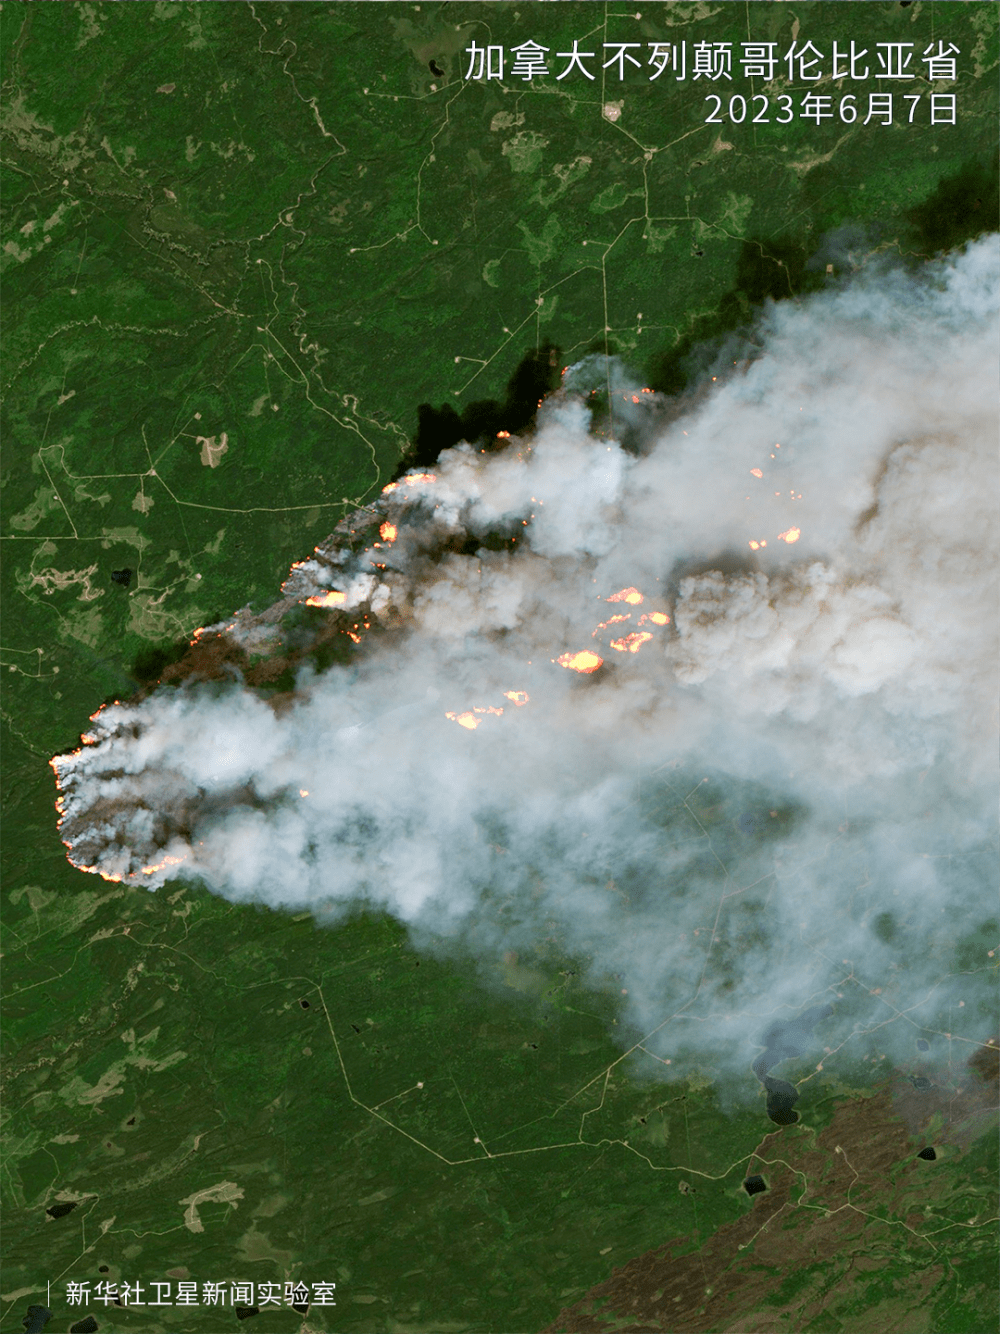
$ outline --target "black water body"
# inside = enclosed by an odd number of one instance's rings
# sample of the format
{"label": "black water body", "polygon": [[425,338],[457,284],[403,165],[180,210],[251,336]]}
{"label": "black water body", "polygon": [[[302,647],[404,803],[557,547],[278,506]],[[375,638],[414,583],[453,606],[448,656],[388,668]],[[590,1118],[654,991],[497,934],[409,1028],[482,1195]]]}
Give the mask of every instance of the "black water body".
{"label": "black water body", "polygon": [[71,1326],[68,1334],[95,1334],[99,1329],[99,1325],[92,1315],[88,1315]]}
{"label": "black water body", "polygon": [[113,582],[123,587],[128,587],[130,583],[133,571],[129,568],[123,568],[123,569],[111,571],[111,578]]}
{"label": "black water body", "polygon": [[922,1052],[926,1052],[930,1050],[930,1045],[925,1039],[917,1039],[916,1044],[918,1050]]}
{"label": "black water body", "polygon": [[916,1156],[920,1159],[927,1161],[935,1161],[937,1156],[933,1147],[928,1146],[918,1152]]}
{"label": "black water body", "polygon": [[45,1326],[52,1317],[52,1312],[47,1308],[41,1305],[30,1305],[27,1310],[27,1315],[21,1320],[27,1334],[41,1334]]}
{"label": "black water body", "polygon": [[757,1174],[753,1174],[745,1179],[743,1186],[748,1195],[752,1196],[758,1193],[765,1192],[768,1188],[763,1176]]}
{"label": "black water body", "polygon": [[813,1029],[818,1022],[833,1013],[833,1005],[811,1007],[793,1020],[774,1023],[763,1036],[765,1051],[751,1064],[752,1071],[767,1091],[766,1108],[768,1118],[778,1125],[790,1125],[799,1121],[799,1115],[793,1109],[800,1096],[793,1085],[783,1080],[772,1078],[769,1073],[773,1067],[786,1060],[800,1056],[807,1045]]}
{"label": "black water body", "polygon": [[76,1208],[78,1201],[58,1203],[46,1209],[46,1213],[53,1218],[57,1219],[66,1215]]}

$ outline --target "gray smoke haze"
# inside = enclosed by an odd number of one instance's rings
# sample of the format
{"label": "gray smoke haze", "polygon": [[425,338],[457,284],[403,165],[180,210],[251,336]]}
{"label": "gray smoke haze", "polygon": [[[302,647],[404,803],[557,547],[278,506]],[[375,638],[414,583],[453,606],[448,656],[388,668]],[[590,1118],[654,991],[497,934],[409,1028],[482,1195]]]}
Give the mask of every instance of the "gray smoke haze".
{"label": "gray smoke haze", "polygon": [[[82,750],[52,761],[62,790],[63,835],[74,863],[154,889],[175,877],[195,877],[224,898],[337,918],[363,901],[404,921],[420,947],[472,954],[488,970],[509,950],[581,959],[595,985],[613,978],[628,1020],[660,1055],[687,1049],[746,1072],[756,1038],[773,1020],[832,1003],[819,1040],[839,1046],[854,1032],[878,1030],[880,1050],[910,1050],[921,1028],[980,1043],[995,1023],[986,943],[959,958],[955,948],[997,913],[998,242],[991,236],[916,272],[868,267],[840,289],[767,308],[756,331],[757,358],[719,378],[679,416],[614,367],[613,421],[642,440],[634,452],[590,431],[585,364],[542,409],[535,434],[493,454],[462,445],[442,455],[431,480],[400,482],[376,506],[397,531],[361,553],[323,547],[291,572],[286,597],[330,597],[372,625],[349,667],[300,672],[294,700],[278,710],[241,685],[191,685],[101,710]],[[490,532],[517,536],[504,550],[474,549]]]}

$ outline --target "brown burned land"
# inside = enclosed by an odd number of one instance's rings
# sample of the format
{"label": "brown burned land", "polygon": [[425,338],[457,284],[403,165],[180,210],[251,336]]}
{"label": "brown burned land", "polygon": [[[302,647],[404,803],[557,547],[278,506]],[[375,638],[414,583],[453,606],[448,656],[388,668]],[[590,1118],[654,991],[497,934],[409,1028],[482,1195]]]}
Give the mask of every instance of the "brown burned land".
{"label": "brown burned land", "polygon": [[[522,1132],[516,1155],[469,1158],[471,1113],[487,1139],[547,1113],[620,1056],[609,996],[587,993],[572,962],[537,985],[523,958],[503,996],[467,985],[454,966],[412,951],[391,919],[372,913],[328,927],[216,898],[196,886],[156,895],[75,872],[56,831],[50,757],[76,738],[99,703],[159,680],[240,678],[280,709],[300,661],[355,652],[342,611],[292,607],[258,637],[194,632],[277,600],[279,583],[347,511],[374,500],[421,437],[420,404],[451,404],[464,429],[475,405],[499,399],[520,356],[549,339],[573,357],[616,351],[659,392],[695,389],[705,369],[700,340],[722,337],[756,305],[849,275],[859,249],[926,258],[996,225],[997,6],[980,4],[778,5],[481,5],[477,4],[0,6],[4,89],[4,436],[12,441],[3,476],[5,834],[3,856],[5,1098],[10,1118],[1,1188],[7,1226],[2,1327],[20,1330],[29,1304],[54,1305],[50,1331],[87,1325],[65,1301],[68,1280],[337,1279],[338,1306],[310,1308],[309,1330],[538,1330],[616,1266],[675,1237],[678,1256],[746,1212],[758,1227],[781,1187],[775,1167],[755,1165],[772,1187],[749,1200],[736,1179],[759,1130],[721,1115],[709,1086],[690,1096],[694,1168],[707,1176],[734,1166],[711,1209],[633,1151],[576,1141],[579,1118]],[[707,124],[715,83],[630,68],[607,104],[586,77],[468,80],[469,42],[594,48],[593,40],[684,43],[811,42],[829,58],[833,43],[912,42],[922,97],[911,115],[901,85],[858,85],[858,120],[786,118]],[[906,1249],[888,1267],[914,1313],[926,1295],[935,1334],[993,1328],[994,1257],[985,1317],[970,1270],[996,1237],[964,1223]],[[95,1323],[149,1334],[244,1327],[231,1310],[100,1308]],[[922,54],[931,42],[958,47],[957,119],[933,125]],[[827,1272],[859,1299],[854,1328],[892,1328],[875,1276],[838,1259]],[[620,1079],[602,1136],[618,1137],[647,1111],[648,1085]],[[186,1227],[180,1204],[226,1178],[244,1197],[200,1206],[200,1233]],[[801,1237],[813,1214],[793,1202],[741,1257],[759,1256],[771,1232]],[[867,91],[896,87],[894,124],[864,123]],[[970,945],[970,982],[988,985],[996,932]],[[264,1307],[245,1327],[266,1334],[303,1324],[291,1311]],[[772,1275],[730,1305],[745,1311],[765,1290],[791,1308],[794,1296]],[[904,1163],[928,1189],[953,1170],[941,1161]],[[802,1123],[767,1138],[764,1147],[809,1145]],[[666,1167],[678,1152],[679,1126],[652,1147]],[[940,1094],[906,1085],[899,1093],[922,1109]],[[912,1234],[871,1222],[872,1245]],[[815,1329],[841,1329],[830,1294]],[[967,1184],[980,1140],[955,1161]],[[938,1300],[940,1267],[962,1277]],[[954,903],[956,940],[975,929]],[[734,94],[758,93],[734,66]]]}
{"label": "brown burned land", "polygon": [[[247,608],[237,613],[227,625],[217,625],[197,634],[175,661],[169,662],[132,697],[136,703],[164,684],[177,686],[186,682],[240,680],[252,688],[268,689],[318,651],[347,649],[347,632],[368,620],[363,607],[347,612],[334,608],[318,610],[307,632],[291,636],[282,633],[282,621],[302,603],[296,595],[285,596],[257,614]],[[357,510],[341,521],[323,545],[328,551],[362,546],[377,533],[378,517],[369,511]],[[278,709],[292,696],[289,690],[270,695],[273,706]],[[261,647],[249,647],[255,637],[262,639]]]}
{"label": "brown burned land", "polygon": [[[294,700],[294,672],[309,661],[319,670],[350,659],[352,646],[375,629],[382,633],[400,628],[405,622],[405,605],[392,604],[375,619],[366,600],[346,609],[307,603],[305,585],[295,577],[299,563],[294,564],[281,598],[258,613],[247,606],[223,622],[196,631],[194,638],[156,664],[132,699],[135,704],[163,685],[238,680],[250,688],[260,690],[278,713]],[[314,559],[328,570],[333,581],[346,577],[339,565],[351,556],[378,547],[380,523],[387,515],[398,524],[402,508],[386,505],[384,515],[368,509],[352,511],[315,550]],[[498,535],[469,540],[463,533],[445,534],[431,530],[410,532],[410,558],[418,563],[434,563],[446,555],[483,545],[508,546],[508,539]]]}
{"label": "brown burned land", "polygon": [[[965,1242],[975,1229],[989,1248],[995,1231],[992,1172],[966,1153],[986,1136],[996,1119],[999,1047],[992,1038],[956,1074],[945,1067],[918,1080],[897,1074],[872,1096],[840,1103],[826,1128],[817,1133],[800,1125],[765,1135],[747,1167],[747,1176],[759,1174],[767,1184],[743,1218],[722,1228],[693,1249],[691,1235],[677,1237],[613,1270],[611,1277],[561,1312],[542,1334],[771,1334],[808,1329],[867,1331],[877,1327],[887,1334],[931,1334],[934,1306],[948,1285],[951,1253],[959,1230]],[[933,1160],[916,1156],[933,1148]]]}

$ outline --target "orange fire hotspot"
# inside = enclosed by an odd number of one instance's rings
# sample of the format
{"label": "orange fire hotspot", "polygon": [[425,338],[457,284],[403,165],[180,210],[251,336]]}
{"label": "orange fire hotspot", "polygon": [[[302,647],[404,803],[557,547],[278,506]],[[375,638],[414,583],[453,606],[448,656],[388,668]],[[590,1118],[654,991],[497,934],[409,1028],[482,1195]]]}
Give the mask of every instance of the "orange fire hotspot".
{"label": "orange fire hotspot", "polygon": [[643,601],[643,596],[635,587],[628,587],[605,599],[608,602],[616,602],[623,601],[631,605],[640,605]]}
{"label": "orange fire hotspot", "polygon": [[643,631],[631,633],[623,638],[611,641],[611,647],[620,652],[636,653],[642,646],[646,642],[654,638],[650,632]]}
{"label": "orange fire hotspot", "polygon": [[152,865],[141,867],[142,874],[151,874],[169,865],[175,865],[180,864],[186,859],[184,856],[180,857],[167,855],[160,862]]}
{"label": "orange fire hotspot", "polygon": [[473,706],[472,710],[457,714],[453,712],[446,712],[445,716],[450,720],[454,721],[467,730],[476,730],[481,719],[475,715],[487,715],[502,716],[504,711],[503,707],[487,706]]}
{"label": "orange fire hotspot", "polygon": [[341,605],[346,602],[346,593],[335,590],[331,590],[323,595],[312,596],[306,599],[306,605],[317,607],[332,607]]}
{"label": "orange fire hotspot", "polygon": [[479,725],[480,719],[476,717],[474,713],[468,711],[460,714],[452,712],[446,712],[445,716],[468,730],[475,730]]}
{"label": "orange fire hotspot", "polygon": [[585,650],[580,652],[563,654],[557,660],[560,665],[564,667],[582,674],[590,674],[602,667],[603,659],[592,651]]}
{"label": "orange fire hotspot", "polygon": [[382,494],[385,495],[393,493],[403,487],[415,484],[419,484],[435,482],[437,479],[435,474],[425,473],[409,475],[397,482],[393,482],[382,488]]}

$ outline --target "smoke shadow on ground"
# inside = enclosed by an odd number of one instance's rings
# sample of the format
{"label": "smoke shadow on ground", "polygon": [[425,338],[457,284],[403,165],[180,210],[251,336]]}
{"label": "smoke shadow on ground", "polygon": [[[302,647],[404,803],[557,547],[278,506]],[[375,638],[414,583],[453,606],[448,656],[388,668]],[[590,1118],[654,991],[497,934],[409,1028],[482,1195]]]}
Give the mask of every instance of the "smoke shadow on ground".
{"label": "smoke shadow on ground", "polygon": [[[715,311],[696,316],[681,339],[647,363],[644,380],[655,392],[675,397],[684,395],[720,366],[752,360],[757,352],[752,325],[764,304],[796,298],[823,288],[829,273],[857,267],[851,250],[867,251],[891,244],[902,257],[915,263],[1000,228],[1000,177],[994,157],[968,160],[956,173],[940,179],[930,196],[904,214],[891,240],[879,221],[852,221],[846,217],[826,233],[818,249],[809,249],[792,236],[749,236],[740,244],[732,286],[720,299]],[[461,414],[448,402],[436,408],[426,401],[417,407],[417,432],[390,479],[396,481],[409,470],[434,466],[441,452],[465,441],[488,451],[502,446],[506,434],[519,435],[531,426],[541,400],[559,386],[561,355],[559,347],[548,342],[526,352],[507,384],[504,401],[491,398],[470,402]],[[805,187],[806,198],[817,202],[829,195],[836,177],[828,163],[812,169]],[[605,343],[595,343],[590,350],[611,354]]]}
{"label": "smoke shadow on ground", "polygon": [[[196,646],[188,635],[171,641],[149,642],[139,648],[127,670],[128,682],[140,696],[166,677],[168,683],[179,684],[187,673],[176,669]],[[208,618],[205,623],[211,625],[221,622],[233,613],[230,607]],[[226,656],[233,667],[244,667],[243,656],[231,651]],[[208,676],[233,674],[217,671],[207,673]],[[104,702],[108,703],[112,697],[107,697]]]}
{"label": "smoke shadow on ground", "polygon": [[1000,168],[994,155],[991,166],[974,159],[967,162],[954,174],[941,179],[934,193],[909,212],[908,219],[920,248],[930,254],[953,249],[981,234],[1000,230]]}
{"label": "smoke shadow on ground", "polygon": [[417,431],[411,446],[400,461],[392,480],[396,480],[410,469],[433,466],[441,452],[463,441],[478,443],[487,449],[501,447],[505,442],[500,433],[517,434],[523,432],[533,421],[541,400],[559,385],[561,367],[560,350],[555,344],[545,343],[538,348],[527,351],[508,382],[503,403],[491,398],[468,403],[461,416],[450,403],[435,409],[430,403],[419,404],[417,411]]}
{"label": "smoke shadow on ground", "polygon": [[809,266],[809,251],[790,238],[767,239],[750,236],[740,246],[732,288],[723,295],[716,310],[696,317],[683,337],[673,347],[656,355],[648,365],[645,382],[657,392],[674,395],[683,393],[719,359],[725,346],[743,331],[744,339],[756,313],[766,300],[779,301],[817,290],[823,286],[825,277]]}
{"label": "smoke shadow on ground", "polygon": [[129,676],[141,686],[149,685],[159,680],[166,668],[175,664],[182,659],[190,646],[190,639],[184,638],[172,642],[156,644],[146,644],[137,653],[129,669]]}
{"label": "smoke shadow on ground", "polygon": [[[634,601],[624,594],[605,595],[632,576],[645,586],[655,571],[669,572],[690,552],[707,552],[730,541],[731,515],[740,512],[743,487],[737,479],[724,503],[704,478],[730,459],[729,447],[703,457],[697,438],[687,447],[671,442],[677,456],[650,480],[653,520],[660,518],[659,496],[675,488],[675,502],[663,547],[654,546],[646,535],[657,530],[630,498],[607,528],[616,565],[589,567],[578,555],[577,539],[617,492],[605,481],[603,445],[586,437],[586,411],[578,401],[554,406],[553,419],[566,439],[543,423],[534,463],[550,450],[554,463],[547,486],[567,525],[557,543],[538,523],[538,548],[516,565],[515,578],[524,567],[530,587],[544,589],[543,615],[529,601],[523,640],[501,638],[517,621],[513,615],[495,619],[475,591],[464,604],[456,596],[468,587],[462,562],[428,561],[423,553],[488,525],[495,513],[525,513],[531,478],[467,521],[433,520],[435,492],[413,487],[429,499],[387,498],[385,508],[400,525],[392,557],[403,578],[386,605],[385,634],[396,631],[389,611],[433,590],[442,614],[421,609],[407,625],[418,627],[399,653],[367,654],[356,677],[347,672],[313,691],[302,689],[302,708],[274,729],[270,750],[260,744],[272,731],[269,711],[250,698],[225,712],[208,707],[217,696],[209,691],[192,692],[190,709],[181,697],[147,713],[163,745],[151,745],[127,728],[143,724],[144,715],[122,716],[120,738],[112,718],[96,723],[97,734],[108,723],[107,765],[89,749],[65,768],[91,784],[94,848],[74,840],[71,851],[90,869],[108,847],[108,867],[120,866],[120,849],[145,877],[176,879],[203,864],[217,892],[236,899],[254,893],[287,907],[333,904],[361,894],[435,933],[444,943],[488,960],[529,948],[536,938],[566,944],[566,953],[595,958],[594,973],[622,974],[616,995],[627,995],[630,1012],[663,1030],[651,1060],[679,1062],[685,1049],[698,1061],[710,1050],[715,1064],[724,1062],[727,1048],[749,1087],[746,1041],[775,1014],[792,1014],[804,1000],[830,990],[825,980],[850,982],[846,1001],[838,1005],[838,1030],[857,1012],[860,1026],[889,1000],[868,1000],[876,991],[858,981],[852,966],[888,980],[896,997],[927,999],[918,1020],[927,1031],[953,1029],[950,1017],[936,1024],[936,1011],[946,1011],[958,982],[950,983],[955,926],[936,915],[949,907],[969,921],[984,883],[979,877],[979,842],[992,827],[992,815],[979,815],[978,782],[953,781],[953,772],[968,773],[964,755],[980,753],[963,728],[951,729],[948,711],[980,706],[978,680],[986,681],[985,650],[996,651],[976,627],[988,623],[976,595],[949,632],[948,608],[967,583],[976,586],[994,520],[974,505],[989,444],[975,424],[988,418],[990,403],[978,408],[979,393],[946,395],[944,411],[951,414],[954,397],[970,406],[967,463],[957,474],[944,468],[951,442],[935,443],[924,464],[918,449],[896,443],[926,429],[927,413],[916,394],[928,372],[940,368],[943,384],[964,383],[962,367],[975,349],[972,335],[954,343],[945,335],[951,322],[994,314],[995,250],[991,241],[987,266],[986,247],[956,260],[953,275],[955,302],[947,302],[948,285],[910,296],[909,282],[891,271],[889,297],[872,292],[844,302],[836,291],[775,314],[776,348],[795,346],[781,365],[819,389],[831,385],[815,427],[803,432],[812,454],[802,451],[802,482],[815,479],[817,524],[838,494],[834,485],[846,466],[840,450],[828,470],[826,441],[838,439],[829,422],[841,422],[837,397],[867,396],[883,382],[878,358],[858,356],[854,324],[841,316],[870,308],[874,331],[864,324],[864,349],[876,349],[875,333],[925,299],[937,325],[902,319],[886,364],[909,369],[879,423],[853,457],[873,473],[885,447],[904,449],[915,480],[895,499],[882,482],[855,489],[841,501],[842,518],[820,536],[834,554],[853,553],[856,516],[874,498],[884,498],[885,547],[916,528],[924,549],[949,551],[955,524],[951,512],[930,523],[913,497],[937,490],[937,477],[957,477],[946,494],[962,497],[964,547],[929,578],[905,546],[884,572],[875,553],[844,556],[844,570],[819,586],[846,590],[846,626],[869,625],[871,602],[850,603],[851,580],[869,581],[880,597],[914,599],[927,619],[939,617],[944,627],[938,641],[927,640],[934,664],[926,676],[932,704],[947,685],[942,724],[911,698],[911,651],[887,650],[887,706],[851,703],[859,697],[853,676],[827,675],[829,645],[843,632],[838,621],[818,646],[788,657],[773,698],[766,697],[775,670],[773,658],[752,658],[772,623],[795,644],[803,639],[799,613],[798,583],[786,603],[780,577],[760,592],[779,605],[778,621],[753,621],[733,638],[714,639],[716,616],[707,596],[699,604],[697,593],[663,620],[688,629],[708,606],[706,634],[680,656],[665,630],[663,666],[649,654],[636,661],[648,676],[627,676],[627,659],[578,680],[554,670],[560,648],[576,646],[578,633],[594,624],[594,597],[606,602]],[[186,868],[175,875],[159,862],[167,846],[157,826],[130,824],[133,810],[176,804],[207,786],[224,794],[232,789],[237,821],[225,805],[204,824],[205,840],[180,839],[187,859],[169,862]],[[487,496],[493,496],[491,477],[521,457],[519,444],[509,446],[510,458],[465,453],[442,460],[437,495],[451,494],[458,514],[483,479]],[[522,714],[508,707],[494,734],[488,716],[471,749],[464,723],[446,730],[443,709],[471,705],[487,682],[497,701],[533,692],[534,709]],[[118,778],[120,754],[141,739],[147,761],[121,810],[124,837],[112,849],[105,809],[105,777]],[[354,568],[337,561],[339,537],[302,565],[278,609],[318,591],[337,572]],[[771,1076],[789,1036],[780,1028],[772,1034],[757,1078],[772,1095],[771,1110],[790,1111],[796,1090]],[[260,790],[274,805],[274,822],[264,821],[266,864],[255,852],[246,832],[260,825],[258,804],[242,801],[235,780],[248,774],[262,779]],[[300,617],[304,650],[327,625],[337,634],[336,616],[350,613],[305,606],[288,609],[285,626],[290,635]],[[201,672],[218,669],[220,683],[231,665],[221,631],[199,636],[190,661]],[[811,313],[821,331],[841,329],[842,351],[826,368],[801,337]],[[368,533],[381,532],[380,512],[368,511],[359,528],[347,519],[343,537],[369,551]],[[569,490],[581,451],[596,453],[602,469],[584,488]],[[739,416],[720,410],[714,429],[743,448],[742,407]],[[781,824],[794,792],[805,806],[795,838],[784,838]],[[722,612],[735,621],[742,588],[730,589],[718,571]],[[474,837],[474,821],[483,807],[498,811],[499,826]],[[881,638],[856,640],[857,662],[883,655]],[[705,773],[706,764],[717,764],[727,781],[717,794]],[[852,959],[828,960],[819,948],[834,939]],[[752,775],[764,788],[757,796],[729,787]],[[175,784],[176,797],[166,791],[164,776],[174,772],[174,754],[184,760]],[[217,777],[216,754],[234,756],[233,774]],[[907,910],[923,920],[909,936],[896,915]],[[786,377],[776,376],[775,411],[787,400]],[[249,688],[264,680],[248,662],[241,678]],[[950,766],[915,772],[948,751]],[[863,677],[861,694],[873,695],[881,677]],[[541,665],[537,675],[522,680],[522,659]],[[799,729],[800,714],[821,719],[812,731]],[[209,730],[202,721],[203,715],[219,714],[218,731]],[[259,641],[248,630],[243,638],[248,658]],[[981,330],[972,325],[981,350],[991,352]],[[462,576],[437,577],[451,565],[463,569]],[[968,663],[968,675],[953,672],[955,659]],[[151,845],[148,853],[136,845],[132,830]],[[698,672],[715,679],[700,693]],[[990,281],[988,301],[978,286],[984,277]],[[322,784],[331,792],[323,804],[316,800]],[[287,753],[292,759],[284,770],[274,763]],[[984,948],[969,964],[981,970]],[[937,417],[937,401],[928,397],[930,416]],[[892,888],[900,889],[899,908],[893,908]],[[469,627],[480,636],[470,651]],[[410,548],[409,516],[417,533]],[[850,428],[855,420],[845,409],[844,424]],[[358,808],[369,818],[364,824],[354,816]],[[972,357],[969,387],[979,360]],[[645,495],[640,486],[621,495]],[[936,992],[922,984],[942,980]],[[563,607],[578,609],[564,621]],[[909,1040],[912,1013],[902,1034]],[[941,948],[935,958],[925,941]],[[935,282],[943,266],[931,269]]]}
{"label": "smoke shadow on ground", "polygon": [[[903,260],[918,263],[1000,228],[1000,176],[995,155],[969,159],[956,173],[941,178],[926,199],[906,212],[890,233],[878,220],[852,220],[846,215],[832,228],[828,228],[819,247],[812,253],[791,237],[749,237],[741,243],[732,288],[722,296],[715,311],[696,317],[678,343],[656,354],[646,367],[645,383],[659,393],[681,395],[722,364],[754,356],[753,320],[766,301],[778,302],[808,294],[824,286],[829,264],[835,273],[856,267],[850,251],[892,246]],[[804,195],[817,204],[838,187],[838,168],[833,164],[820,164],[809,172]]]}

